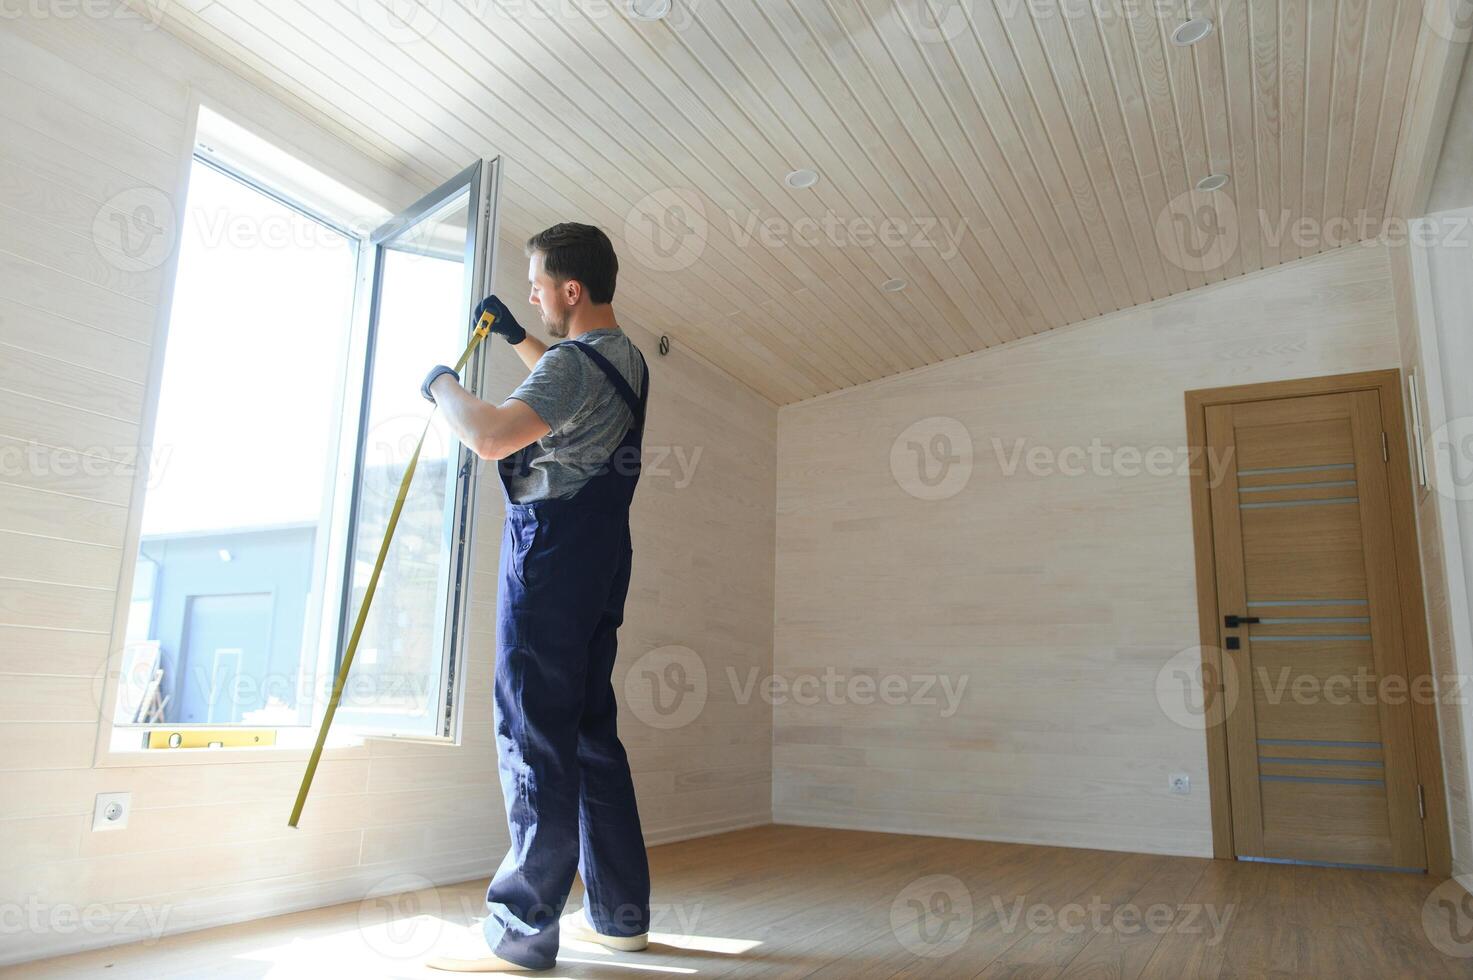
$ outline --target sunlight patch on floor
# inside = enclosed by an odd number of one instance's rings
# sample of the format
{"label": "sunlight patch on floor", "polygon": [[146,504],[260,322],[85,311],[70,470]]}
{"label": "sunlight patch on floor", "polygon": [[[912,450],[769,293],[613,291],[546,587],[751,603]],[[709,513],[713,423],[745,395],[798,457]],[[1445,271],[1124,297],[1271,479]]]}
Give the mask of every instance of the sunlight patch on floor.
{"label": "sunlight patch on floor", "polygon": [[[262,946],[230,957],[237,962],[263,965],[262,980],[318,976],[338,976],[448,979],[455,975],[425,967],[424,962],[436,954],[473,955],[478,951],[479,923],[468,924],[434,914],[423,914],[356,923],[341,929]],[[763,944],[757,940],[677,933],[651,932],[649,951],[636,953],[615,952],[595,943],[568,938],[562,941],[556,972],[536,973],[539,978],[559,980],[560,971],[586,965],[653,974],[687,976],[701,972],[695,967],[650,962],[668,951],[732,956],[744,954]],[[517,977],[519,973],[489,973],[474,975]]]}
{"label": "sunlight patch on floor", "polygon": [[[560,951],[558,958],[558,965],[580,964],[607,967],[618,967],[648,973],[657,973],[679,975],[691,975],[699,972],[694,968],[657,965],[635,958],[626,961],[615,959],[585,959],[567,956]],[[639,954],[624,953],[615,955],[637,957]],[[543,974],[538,974],[539,980]]]}
{"label": "sunlight patch on floor", "polygon": [[658,932],[649,934],[651,945],[660,944],[690,950],[732,955],[748,952],[762,943],[758,940],[729,939],[725,938],[688,935]]}

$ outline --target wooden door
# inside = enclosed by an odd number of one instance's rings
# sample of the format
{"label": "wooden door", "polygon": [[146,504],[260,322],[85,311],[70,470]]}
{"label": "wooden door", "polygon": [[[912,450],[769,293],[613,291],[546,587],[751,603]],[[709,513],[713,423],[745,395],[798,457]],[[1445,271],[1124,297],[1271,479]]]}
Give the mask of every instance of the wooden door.
{"label": "wooden door", "polygon": [[1393,537],[1383,425],[1376,391],[1364,390],[1210,406],[1205,410],[1212,479],[1209,490],[1227,716],[1228,764],[1236,854],[1245,857],[1421,869],[1426,866]]}

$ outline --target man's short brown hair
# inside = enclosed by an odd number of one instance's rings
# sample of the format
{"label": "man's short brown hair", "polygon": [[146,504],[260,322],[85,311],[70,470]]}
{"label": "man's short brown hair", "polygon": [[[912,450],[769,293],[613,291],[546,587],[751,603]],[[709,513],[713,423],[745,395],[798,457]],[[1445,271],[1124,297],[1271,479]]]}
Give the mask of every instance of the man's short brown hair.
{"label": "man's short brown hair", "polygon": [[567,222],[555,225],[529,238],[526,244],[527,254],[542,253],[545,271],[560,282],[575,280],[581,283],[594,304],[610,303],[614,297],[618,268],[618,261],[610,239],[601,229],[591,225]]}

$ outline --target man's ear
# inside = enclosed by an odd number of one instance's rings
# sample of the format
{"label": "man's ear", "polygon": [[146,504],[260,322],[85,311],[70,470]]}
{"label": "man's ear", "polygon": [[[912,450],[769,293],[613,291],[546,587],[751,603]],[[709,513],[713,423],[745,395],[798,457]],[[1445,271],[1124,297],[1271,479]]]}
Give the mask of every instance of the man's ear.
{"label": "man's ear", "polygon": [[574,279],[569,279],[563,284],[562,291],[566,303],[569,309],[576,306],[581,298],[583,290],[582,283]]}

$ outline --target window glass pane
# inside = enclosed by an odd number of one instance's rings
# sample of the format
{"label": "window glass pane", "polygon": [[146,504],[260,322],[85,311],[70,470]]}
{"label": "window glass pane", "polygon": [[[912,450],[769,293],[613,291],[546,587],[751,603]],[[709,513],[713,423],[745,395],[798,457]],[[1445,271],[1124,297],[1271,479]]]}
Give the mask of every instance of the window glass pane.
{"label": "window glass pane", "polygon": [[[435,363],[452,363],[468,341],[465,252],[467,247],[469,190],[465,190],[397,237],[383,251],[369,393],[367,428],[360,480],[344,636],[348,635],[357,616],[404,472],[432,406],[419,394],[423,376]],[[401,734],[436,735],[444,655],[457,443],[436,415],[418,463],[335,722],[361,730],[388,730]]]}
{"label": "window glass pane", "polygon": [[347,353],[357,256],[357,242],[198,160],[192,168],[164,365],[115,721],[263,725],[310,723],[324,565],[319,542],[326,530],[340,401],[335,382]]}

